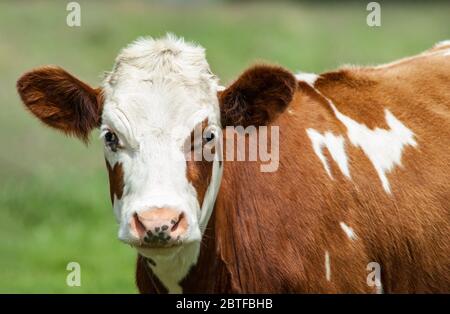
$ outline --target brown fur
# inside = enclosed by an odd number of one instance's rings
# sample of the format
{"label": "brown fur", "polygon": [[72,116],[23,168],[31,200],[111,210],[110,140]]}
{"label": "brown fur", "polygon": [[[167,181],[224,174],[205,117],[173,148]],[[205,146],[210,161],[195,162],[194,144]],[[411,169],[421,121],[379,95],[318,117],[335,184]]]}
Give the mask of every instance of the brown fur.
{"label": "brown fur", "polygon": [[108,172],[108,174],[110,185],[110,193],[111,201],[114,205],[114,195],[119,201],[122,197],[124,188],[124,175],[122,166],[120,163],[116,163],[113,168],[110,166],[109,162],[105,159]]}
{"label": "brown fur", "polygon": [[[186,162],[186,171],[187,177],[196,190],[198,202],[202,206],[205,194],[210,182],[212,174],[212,168],[213,164],[212,161],[205,160],[203,157],[201,160],[196,160],[194,153],[194,142],[197,141],[194,137],[195,130],[193,130],[190,135],[191,145],[191,160]],[[206,120],[200,124],[195,128],[199,128],[202,130],[198,133],[203,135],[204,130],[208,125],[208,121]],[[202,150],[197,150],[200,152]]]}
{"label": "brown fur", "polygon": [[203,200],[212,175],[212,162],[204,160],[199,161],[187,161],[187,175],[188,179],[192,184],[196,190],[197,194],[197,198],[200,205],[203,203]]}
{"label": "brown fur", "polygon": [[136,284],[142,294],[156,294],[154,293],[165,294],[169,292],[167,290],[159,280],[152,272],[150,268],[146,263],[146,260],[142,256],[138,255],[136,266],[136,273],[139,273],[140,275],[136,277]]}
{"label": "brown fur", "polygon": [[67,134],[76,136],[87,142],[90,131],[94,128],[99,126],[101,122],[102,100],[100,89],[95,89],[77,79],[62,69],[57,67],[42,67],[24,74],[17,82],[17,90],[23,102],[30,111],[37,117],[46,124]]}

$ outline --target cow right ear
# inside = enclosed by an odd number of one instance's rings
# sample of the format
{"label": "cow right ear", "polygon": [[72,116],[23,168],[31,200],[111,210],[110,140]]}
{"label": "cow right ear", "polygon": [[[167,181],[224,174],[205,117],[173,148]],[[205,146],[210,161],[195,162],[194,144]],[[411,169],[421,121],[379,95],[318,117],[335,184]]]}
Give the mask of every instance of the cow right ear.
{"label": "cow right ear", "polygon": [[101,90],[93,88],[73,76],[61,68],[48,66],[33,70],[24,74],[17,82],[17,90],[24,104],[36,117],[49,126],[59,130],[67,134],[76,136],[85,142],[88,141],[89,133],[95,128],[100,126],[101,120],[102,103],[101,98]]}
{"label": "cow right ear", "polygon": [[285,110],[291,101],[295,92],[297,84],[295,77],[288,71],[283,68],[277,66],[263,65],[256,65],[247,70],[231,85],[218,93],[221,116],[221,122],[223,127],[230,126],[241,126],[246,127],[250,125],[259,126],[269,125],[275,118]]}

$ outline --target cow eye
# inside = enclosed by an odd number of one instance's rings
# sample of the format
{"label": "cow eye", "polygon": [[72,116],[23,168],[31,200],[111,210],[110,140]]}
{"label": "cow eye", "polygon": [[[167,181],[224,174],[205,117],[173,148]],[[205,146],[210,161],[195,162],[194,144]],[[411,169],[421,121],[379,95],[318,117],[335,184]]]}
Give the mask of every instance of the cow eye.
{"label": "cow eye", "polygon": [[110,131],[107,131],[104,136],[104,140],[106,145],[114,152],[116,152],[119,145],[119,141],[117,135],[114,133]]}
{"label": "cow eye", "polygon": [[215,135],[213,131],[211,130],[206,130],[204,133],[203,140],[204,138],[204,142],[205,144],[209,142],[210,142],[215,139]]}

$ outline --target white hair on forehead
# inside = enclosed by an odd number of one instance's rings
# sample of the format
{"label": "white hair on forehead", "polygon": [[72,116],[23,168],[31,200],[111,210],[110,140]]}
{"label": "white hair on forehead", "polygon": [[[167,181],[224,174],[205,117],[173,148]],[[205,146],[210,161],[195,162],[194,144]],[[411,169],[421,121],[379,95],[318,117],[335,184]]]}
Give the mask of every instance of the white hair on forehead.
{"label": "white hair on forehead", "polygon": [[[152,129],[164,129],[176,134],[181,138],[185,133],[189,134],[196,124],[206,119],[212,124],[220,125],[220,112],[217,95],[218,85],[218,78],[211,73],[203,47],[188,42],[171,34],[159,39],[145,37],[138,39],[121,50],[115,61],[112,71],[106,74],[103,84],[104,105],[102,118],[105,124],[109,127],[130,137],[129,142],[137,141],[137,136]],[[118,121],[119,117],[126,117],[127,122],[125,126]],[[131,129],[126,131],[119,128]]]}
{"label": "white hair on forehead", "polygon": [[121,51],[117,57],[112,71],[107,74],[104,81],[104,86],[106,89],[114,87],[118,82],[128,80],[131,74],[138,72],[138,76],[144,80],[153,81],[163,80],[167,82],[173,81],[186,86],[198,86],[209,91],[213,88],[217,88],[218,79],[211,71],[205,55],[205,49],[198,45],[186,41],[172,34],[168,34],[164,37],[159,39],[155,39],[151,37],[142,37],[130,44]]}

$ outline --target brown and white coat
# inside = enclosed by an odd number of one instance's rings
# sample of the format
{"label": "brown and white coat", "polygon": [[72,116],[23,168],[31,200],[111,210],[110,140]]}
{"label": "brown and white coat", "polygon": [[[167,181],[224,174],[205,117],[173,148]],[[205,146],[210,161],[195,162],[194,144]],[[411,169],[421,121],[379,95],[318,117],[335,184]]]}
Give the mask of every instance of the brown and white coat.
{"label": "brown and white coat", "polygon": [[[261,65],[250,68],[225,90],[221,90],[215,77],[210,71],[202,48],[170,36],[160,40],[144,39],[132,44],[121,52],[111,73],[106,77],[102,88],[94,89],[59,68],[40,68],[25,74],[18,82],[18,91],[29,110],[48,125],[86,140],[91,129],[99,127],[105,139],[105,153],[115,214],[120,225],[119,239],[136,246],[139,252],[136,279],[140,292],[148,292],[380,292],[380,287],[367,285],[368,264],[376,261],[381,267],[381,280],[383,292],[449,292],[450,136],[450,43],[443,43],[417,56],[376,67],[348,67],[318,75],[308,74],[294,75],[280,67]],[[197,126],[222,138],[221,126],[279,126],[279,160],[277,172],[260,172],[260,161],[188,161],[185,141],[192,147],[192,132]],[[164,228],[161,240],[149,229]],[[209,139],[198,144],[208,146]],[[167,228],[165,221],[171,221],[171,228]]]}

